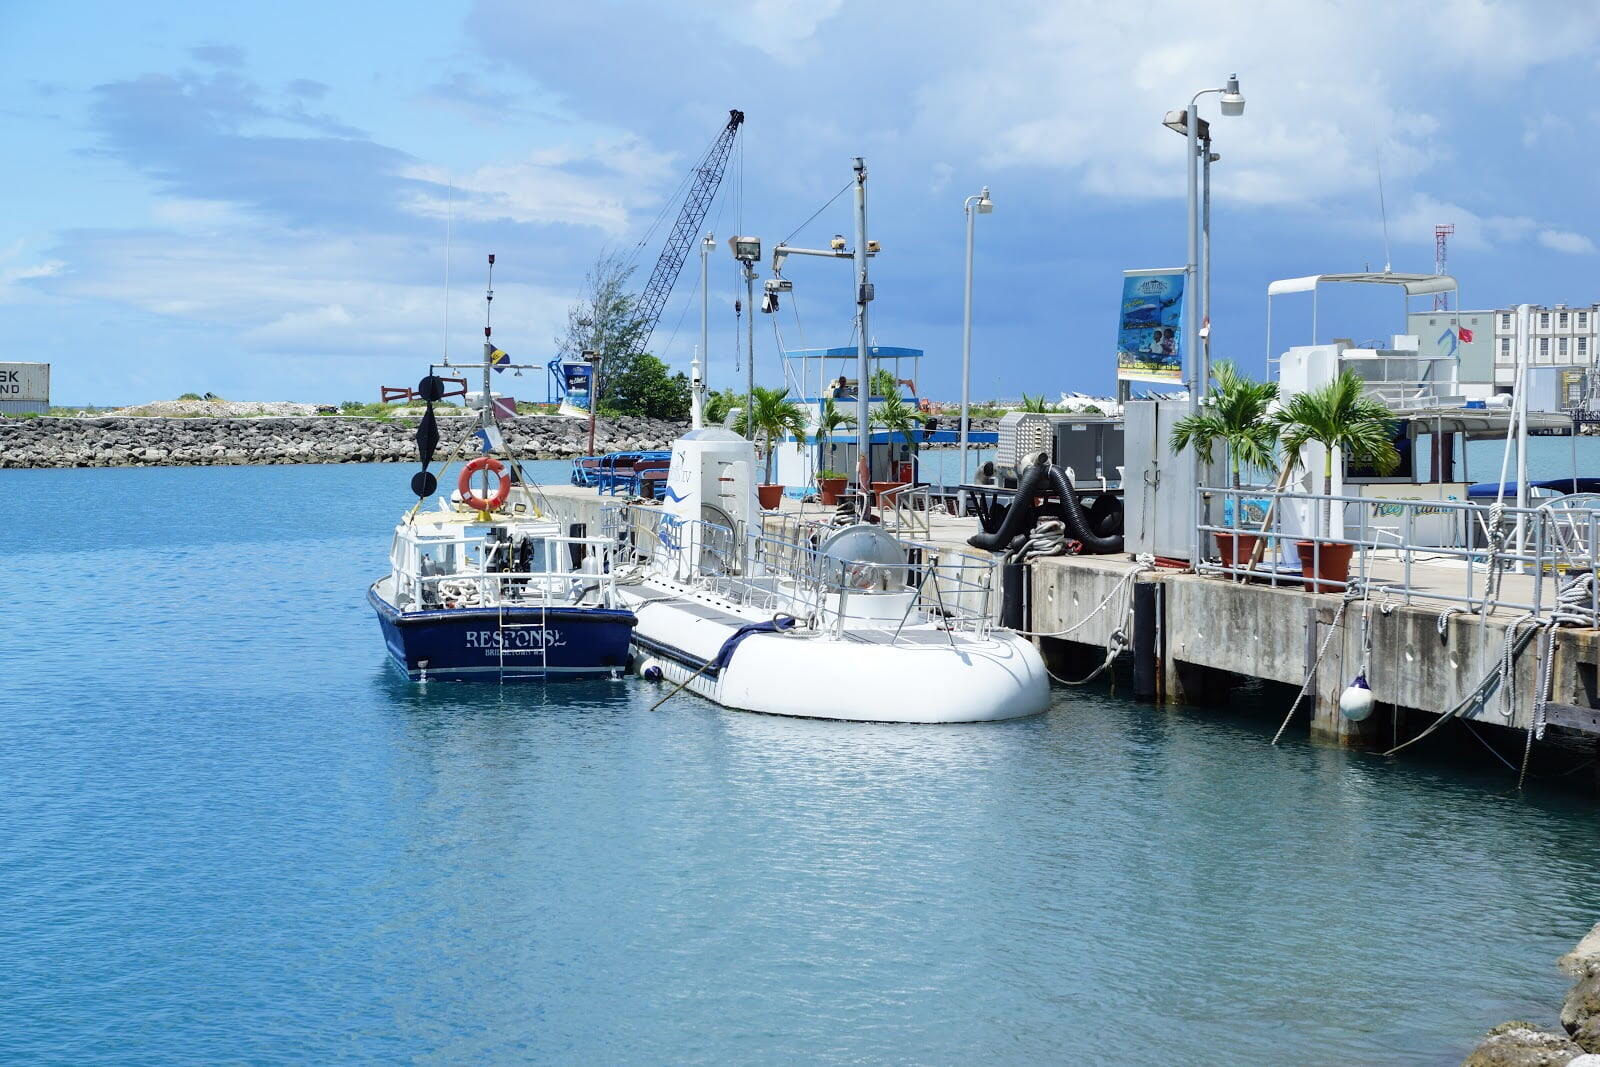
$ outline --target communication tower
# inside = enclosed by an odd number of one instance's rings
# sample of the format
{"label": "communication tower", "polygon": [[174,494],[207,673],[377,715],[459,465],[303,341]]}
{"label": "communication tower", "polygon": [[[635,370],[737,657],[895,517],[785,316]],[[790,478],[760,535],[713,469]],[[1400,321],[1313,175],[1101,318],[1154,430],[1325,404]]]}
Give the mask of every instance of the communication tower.
{"label": "communication tower", "polygon": [[[1453,234],[1455,227],[1451,224],[1437,224],[1435,228],[1435,275],[1443,275],[1447,273],[1447,248],[1449,236]],[[1448,310],[1448,294],[1442,292],[1435,294],[1433,306],[1434,310]]]}

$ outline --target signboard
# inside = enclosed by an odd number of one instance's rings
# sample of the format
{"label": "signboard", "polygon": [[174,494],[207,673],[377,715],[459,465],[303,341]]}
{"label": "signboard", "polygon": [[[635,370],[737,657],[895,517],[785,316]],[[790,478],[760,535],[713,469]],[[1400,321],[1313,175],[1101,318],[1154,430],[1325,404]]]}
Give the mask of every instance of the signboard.
{"label": "signboard", "polygon": [[[1426,312],[1410,312],[1407,318],[1407,332],[1418,338],[1418,352],[1424,356],[1454,358],[1458,360],[1457,381],[1462,384],[1493,385],[1496,340],[1493,311],[1434,310]],[[1509,357],[1501,362],[1512,362]]]}
{"label": "signboard", "polygon": [[587,412],[589,409],[593,366],[587,363],[563,363],[562,368],[565,390],[565,404]]}
{"label": "signboard", "polygon": [[1185,273],[1181,267],[1164,269],[1125,271],[1119,318],[1117,368],[1118,380],[1179,384],[1183,382],[1182,322]]}
{"label": "signboard", "polygon": [[45,363],[0,363],[0,412],[11,413],[47,413],[49,406],[50,398],[49,379],[50,365]]}

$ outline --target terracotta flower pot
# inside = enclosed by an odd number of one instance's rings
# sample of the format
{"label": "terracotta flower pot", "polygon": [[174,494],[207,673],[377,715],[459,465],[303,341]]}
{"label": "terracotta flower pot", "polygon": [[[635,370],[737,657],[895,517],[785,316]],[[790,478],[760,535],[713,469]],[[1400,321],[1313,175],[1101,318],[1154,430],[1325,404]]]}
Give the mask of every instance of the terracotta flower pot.
{"label": "terracotta flower pot", "polygon": [[1302,574],[1309,576],[1314,569],[1317,581],[1309,584],[1314,592],[1339,592],[1348,580],[1354,545],[1306,540],[1295,541],[1301,564]]}
{"label": "terracotta flower pot", "polygon": [[884,494],[889,491],[900,487],[909,483],[902,481],[872,481],[871,488],[877,507],[885,507]]}
{"label": "terracotta flower pot", "polygon": [[783,498],[785,486],[778,484],[761,484],[757,486],[759,506],[765,510],[774,510],[778,508]]}
{"label": "terracotta flower pot", "polygon": [[1215,532],[1214,536],[1222,565],[1229,568],[1237,567],[1242,568],[1248,565],[1260,538],[1253,534],[1225,532]]}
{"label": "terracotta flower pot", "polygon": [[818,480],[821,504],[825,506],[836,506],[839,502],[840,496],[846,489],[848,485],[848,478],[825,478]]}

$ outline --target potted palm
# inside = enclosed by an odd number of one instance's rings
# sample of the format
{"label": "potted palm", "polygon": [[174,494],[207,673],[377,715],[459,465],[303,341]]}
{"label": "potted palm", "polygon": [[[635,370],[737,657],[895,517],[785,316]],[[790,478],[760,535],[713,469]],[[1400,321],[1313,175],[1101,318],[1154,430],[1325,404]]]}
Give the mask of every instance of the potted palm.
{"label": "potted palm", "polygon": [[776,440],[785,436],[804,437],[805,417],[798,405],[788,399],[788,389],[771,389],[757,386],[753,388],[751,417],[749,422],[765,438],[765,482],[757,487],[761,508],[769,510],[777,508],[783,496],[784,485],[773,483],[773,466]]}
{"label": "potted palm", "polygon": [[[1331,497],[1334,450],[1339,450],[1347,461],[1374,468],[1380,475],[1390,473],[1401,461],[1393,442],[1394,420],[1386,404],[1366,394],[1363,380],[1347,369],[1326,385],[1293,395],[1276,415],[1280,430],[1280,437],[1290,469],[1301,461],[1302,448],[1312,442],[1323,446],[1323,496]],[[1318,539],[1296,541],[1303,571],[1314,571],[1318,590],[1325,583],[1347,583],[1353,545]],[[1314,521],[1323,538],[1332,538],[1332,500],[1325,500]]]}
{"label": "potted palm", "polygon": [[[1238,372],[1234,364],[1224,360],[1215,366],[1214,380],[1202,409],[1179,420],[1173,427],[1169,445],[1178,453],[1192,447],[1207,466],[1212,463],[1216,444],[1222,443],[1226,450],[1231,486],[1235,491],[1242,487],[1242,471],[1245,466],[1261,468],[1271,465],[1279,427],[1269,416],[1269,408],[1279,393],[1275,383],[1258,382]],[[1257,535],[1217,531],[1214,535],[1223,565],[1230,568],[1254,555]],[[1236,493],[1233,500],[1234,516],[1239,514],[1241,501]]]}
{"label": "potted palm", "polygon": [[848,476],[827,466],[827,462],[832,459],[832,445],[826,441],[838,429],[855,426],[855,419],[839,408],[832,397],[825,399],[819,413],[817,430],[819,471],[816,476],[823,505],[835,506],[848,483]]}
{"label": "potted palm", "polygon": [[[885,399],[872,413],[872,421],[891,433],[899,433],[908,449],[915,444],[917,432],[920,428],[920,421],[914,409],[896,394]],[[905,484],[905,479],[891,477],[889,481],[873,482],[871,487],[876,495]]]}

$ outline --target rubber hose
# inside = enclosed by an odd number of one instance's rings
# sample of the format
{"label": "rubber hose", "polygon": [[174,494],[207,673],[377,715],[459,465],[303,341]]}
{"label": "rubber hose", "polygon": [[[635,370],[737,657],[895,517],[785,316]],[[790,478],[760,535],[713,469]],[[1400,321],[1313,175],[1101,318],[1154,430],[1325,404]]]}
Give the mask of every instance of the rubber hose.
{"label": "rubber hose", "polygon": [[1063,505],[1068,527],[1091,554],[1121,553],[1124,549],[1124,539],[1122,535],[1101,536],[1093,530],[1078,500],[1076,493],[1066,480],[1064,472],[1059,467],[1052,465],[1048,467],[1049,482]]}
{"label": "rubber hose", "polygon": [[970,546],[992,552],[1004,549],[1019,535],[1031,530],[1036,518],[1035,497],[1047,491],[1048,457],[1041,453],[1030,466],[1021,473],[1015,495],[998,527],[994,531],[975,534],[967,542]]}

